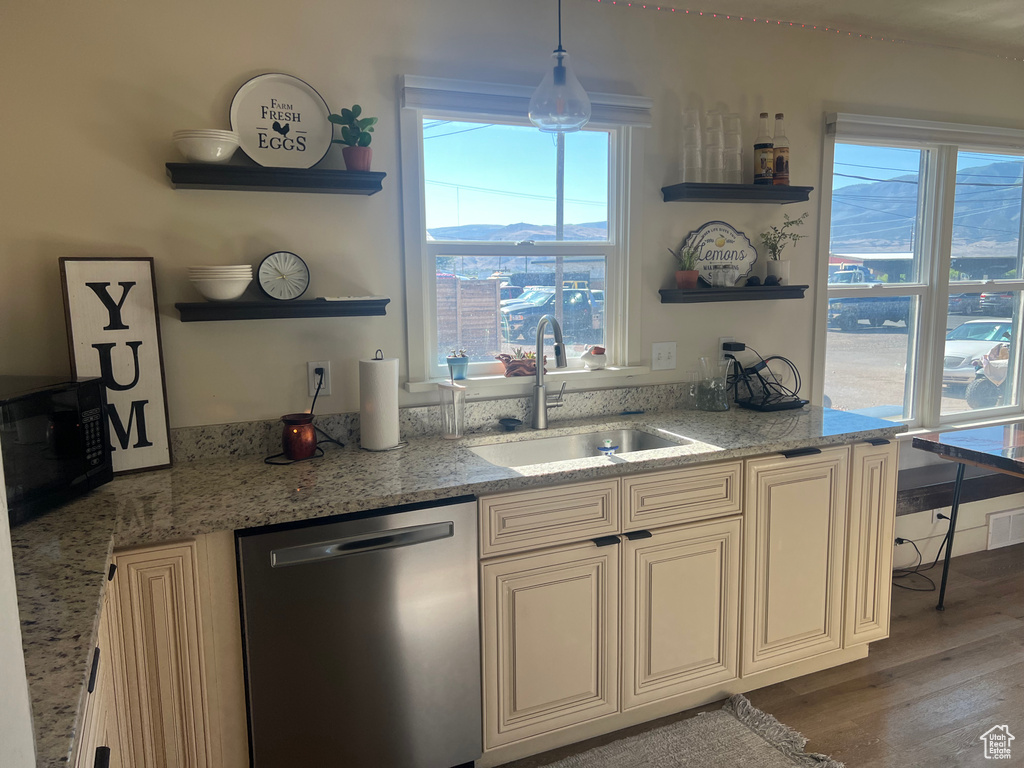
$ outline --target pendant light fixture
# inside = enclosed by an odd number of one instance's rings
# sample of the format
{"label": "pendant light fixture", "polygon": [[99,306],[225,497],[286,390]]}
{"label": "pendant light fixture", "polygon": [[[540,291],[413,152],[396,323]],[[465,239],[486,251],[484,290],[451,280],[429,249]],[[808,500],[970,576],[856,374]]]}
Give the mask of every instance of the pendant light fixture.
{"label": "pendant light fixture", "polygon": [[591,119],[591,101],[568,64],[568,55],[562,45],[561,36],[561,0],[558,0],[558,46],[553,53],[554,64],[547,72],[532,96],[529,105],[529,117],[532,123],[544,132],[559,133],[578,131]]}

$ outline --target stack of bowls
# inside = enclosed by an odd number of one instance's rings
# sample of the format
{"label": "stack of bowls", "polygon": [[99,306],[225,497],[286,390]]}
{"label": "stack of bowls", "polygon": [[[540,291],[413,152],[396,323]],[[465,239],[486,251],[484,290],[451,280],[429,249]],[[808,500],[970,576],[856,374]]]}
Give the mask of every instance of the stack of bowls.
{"label": "stack of bowls", "polygon": [[198,129],[196,130],[179,130],[174,132],[173,139],[178,149],[188,161],[198,163],[223,163],[228,162],[240,144],[237,132],[212,129]]}
{"label": "stack of bowls", "polygon": [[207,300],[216,301],[228,301],[238,299],[244,292],[252,280],[252,265],[231,265],[229,266],[196,266],[188,268],[189,279],[196,288]]}

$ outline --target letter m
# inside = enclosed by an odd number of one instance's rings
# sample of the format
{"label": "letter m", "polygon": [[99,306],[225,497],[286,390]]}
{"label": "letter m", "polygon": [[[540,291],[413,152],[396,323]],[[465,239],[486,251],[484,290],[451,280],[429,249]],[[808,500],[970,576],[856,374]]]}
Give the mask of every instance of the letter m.
{"label": "letter m", "polygon": [[[144,406],[148,404],[149,400],[139,400],[131,403],[127,427],[125,427],[116,409],[112,403],[108,407],[109,418],[112,430],[121,448],[126,451],[129,447],[130,437],[134,424],[137,430],[138,440],[132,448],[148,447],[154,445],[147,438]],[[116,445],[111,448],[116,451]]]}

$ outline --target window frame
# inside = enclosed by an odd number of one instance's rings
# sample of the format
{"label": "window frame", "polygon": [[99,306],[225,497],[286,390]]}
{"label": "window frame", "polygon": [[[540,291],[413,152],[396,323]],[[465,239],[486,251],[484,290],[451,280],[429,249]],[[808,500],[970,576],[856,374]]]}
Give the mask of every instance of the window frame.
{"label": "window frame", "polygon": [[[813,401],[821,403],[824,399],[829,299],[847,296],[884,295],[917,295],[917,313],[908,320],[908,359],[915,363],[910,386],[905,388],[910,418],[896,419],[912,428],[950,428],[969,424],[1004,420],[1024,413],[1022,364],[1024,341],[1024,273],[1016,279],[950,281],[958,153],[982,152],[1024,158],[1024,131],[1012,129],[875,116],[834,113],[826,115],[821,175],[818,243],[820,255],[815,307],[814,370]],[[828,285],[828,256],[830,252],[835,143],[920,149],[924,153],[920,178],[918,225],[920,236],[914,252],[919,255],[915,281],[878,287],[837,287]],[[1010,358],[1015,368],[1010,372],[1017,404],[976,411],[942,414],[942,376],[950,285],[959,293],[980,293],[998,290],[1017,292],[1012,321],[1017,326]],[[1018,241],[1018,264],[1024,264],[1024,215]]]}
{"label": "window frame", "polygon": [[[436,283],[435,259],[439,255],[509,256],[538,255],[585,256],[599,254],[605,256],[605,286],[604,307],[605,343],[611,365],[627,367],[640,345],[639,259],[630,259],[630,253],[641,253],[640,226],[630,227],[629,221],[642,221],[641,198],[645,132],[636,129],[650,126],[650,100],[638,97],[591,93],[595,114],[587,128],[609,132],[608,240],[548,242],[532,245],[501,242],[453,241],[427,241],[424,183],[423,122],[430,119],[470,120],[529,126],[526,107],[533,88],[406,76],[401,79],[400,138],[405,257],[408,389],[419,383],[447,379],[447,369],[436,363],[433,351],[437,346]],[[501,379],[501,363],[471,363],[470,378],[491,377]],[[582,362],[572,367],[582,373]]]}

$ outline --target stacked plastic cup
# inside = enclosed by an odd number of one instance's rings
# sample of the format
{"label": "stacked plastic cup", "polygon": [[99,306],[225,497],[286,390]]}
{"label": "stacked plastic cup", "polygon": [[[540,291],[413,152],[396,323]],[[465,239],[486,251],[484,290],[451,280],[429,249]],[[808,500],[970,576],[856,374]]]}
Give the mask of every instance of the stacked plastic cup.
{"label": "stacked plastic cup", "polygon": [[714,183],[721,183],[725,181],[725,155],[724,151],[725,143],[722,114],[716,111],[709,111],[705,115],[703,154],[704,181]]}
{"label": "stacked plastic cup", "polygon": [[702,143],[700,119],[700,112],[696,109],[685,109],[682,114],[682,120],[680,168],[680,174],[684,182],[698,182],[703,181],[702,162]]}
{"label": "stacked plastic cup", "polygon": [[744,182],[742,167],[742,156],[743,142],[740,115],[733,113],[723,116],[724,146],[724,182],[732,184],[740,184]]}

